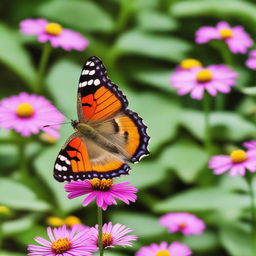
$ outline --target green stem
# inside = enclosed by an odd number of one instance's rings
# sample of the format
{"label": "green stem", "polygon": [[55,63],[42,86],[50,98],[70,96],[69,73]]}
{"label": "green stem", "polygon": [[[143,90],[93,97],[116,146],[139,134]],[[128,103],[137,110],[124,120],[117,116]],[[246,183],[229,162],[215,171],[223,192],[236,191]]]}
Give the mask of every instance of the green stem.
{"label": "green stem", "polygon": [[28,172],[28,168],[26,160],[27,160],[26,157],[26,144],[24,142],[20,142],[22,143],[19,143],[18,148],[19,157],[20,173],[21,180],[25,183],[28,181],[28,176],[29,178]]}
{"label": "green stem", "polygon": [[52,48],[50,44],[51,43],[45,43],[44,46],[40,60],[39,65],[39,66],[35,83],[36,92],[39,93],[40,93],[44,90],[42,88],[44,81],[44,76],[46,68],[49,58]]}
{"label": "green stem", "polygon": [[98,220],[98,243],[100,256],[103,256],[104,252],[103,245],[103,241],[102,239],[103,233],[102,229],[103,223],[102,211],[101,207],[99,207],[97,208]]}
{"label": "green stem", "polygon": [[3,223],[1,219],[0,222],[0,252],[3,248],[3,227],[2,229]]}
{"label": "green stem", "polygon": [[252,248],[253,252],[252,255],[256,255],[256,223],[255,206],[255,197],[253,187],[253,174],[249,172],[248,172],[245,177],[248,184],[248,189],[251,200],[251,222],[252,244]]}
{"label": "green stem", "polygon": [[204,134],[204,139],[205,147],[208,153],[210,154],[211,152],[211,134],[209,118],[210,110],[210,99],[208,94],[205,94],[203,101],[204,117],[204,125],[205,129]]}

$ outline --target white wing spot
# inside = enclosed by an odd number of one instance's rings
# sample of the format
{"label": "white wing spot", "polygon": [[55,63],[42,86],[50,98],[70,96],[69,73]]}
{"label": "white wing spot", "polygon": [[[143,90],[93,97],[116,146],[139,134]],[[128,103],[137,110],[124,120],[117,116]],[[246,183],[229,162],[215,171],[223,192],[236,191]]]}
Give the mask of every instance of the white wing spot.
{"label": "white wing spot", "polygon": [[62,169],[63,171],[67,171],[68,170],[66,166],[63,166]]}
{"label": "white wing spot", "polygon": [[61,162],[62,161],[66,160],[66,157],[61,155],[60,158]]}
{"label": "white wing spot", "polygon": [[82,75],[87,75],[89,72],[89,70],[83,70],[82,73]]}
{"label": "white wing spot", "polygon": [[84,87],[87,85],[87,81],[83,82],[81,86]]}
{"label": "white wing spot", "polygon": [[91,70],[89,73],[89,75],[94,75],[95,74],[95,70]]}
{"label": "white wing spot", "polygon": [[93,62],[89,65],[91,66],[95,66],[95,64]]}
{"label": "white wing spot", "polygon": [[91,64],[92,62],[91,61],[87,61],[86,64],[87,66]]}
{"label": "white wing spot", "polygon": [[95,79],[97,80],[94,80],[94,85],[96,85],[96,86],[100,84],[100,80],[99,79]]}
{"label": "white wing spot", "polygon": [[93,79],[92,79],[88,81],[88,85],[92,85],[93,83]]}
{"label": "white wing spot", "polygon": [[70,165],[70,161],[68,160],[65,161],[67,165]]}

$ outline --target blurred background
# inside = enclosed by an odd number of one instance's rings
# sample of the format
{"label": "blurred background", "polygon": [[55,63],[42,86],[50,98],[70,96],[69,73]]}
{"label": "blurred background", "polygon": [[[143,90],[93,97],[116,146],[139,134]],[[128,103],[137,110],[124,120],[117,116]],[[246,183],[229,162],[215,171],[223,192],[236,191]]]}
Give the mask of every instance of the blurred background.
{"label": "blurred background", "polygon": [[[58,47],[52,51],[45,77],[45,97],[51,100],[60,111],[70,118],[76,119],[76,94],[78,81],[83,63],[89,57],[94,55],[100,57],[107,68],[109,77],[116,83],[128,98],[130,108],[139,113],[143,118],[151,138],[150,150],[152,154],[133,167],[130,176],[121,177],[119,181],[128,180],[139,189],[137,202],[128,206],[121,203],[117,206],[111,206],[105,215],[105,220],[124,224],[131,228],[139,237],[133,248],[109,250],[106,256],[134,255],[135,251],[142,246],[155,242],[181,240],[193,250],[193,255],[204,256],[249,256],[249,226],[247,221],[250,207],[245,181],[238,177],[231,179],[227,175],[216,177],[207,167],[209,156],[203,146],[204,126],[201,102],[193,100],[188,96],[177,96],[175,90],[171,88],[168,78],[179,62],[186,58],[196,58],[206,65],[224,63],[223,56],[214,44],[196,45],[195,40],[195,31],[204,24],[213,26],[221,20],[229,22],[232,26],[242,25],[255,40],[256,14],[256,1],[242,0],[228,0],[224,1],[206,0],[79,0],[10,1],[0,0],[0,75],[1,79],[0,94],[1,99],[24,91],[31,92],[43,46],[34,37],[19,33],[19,22],[28,18],[44,18],[52,22],[57,22],[84,35],[89,40],[89,46],[82,52],[72,51],[68,52]],[[81,207],[82,198],[68,200],[62,184],[54,180],[52,175],[55,158],[65,140],[72,132],[70,124],[61,127],[61,136],[56,142],[48,143],[42,141],[38,135],[24,139],[28,145],[26,153],[27,168],[29,168],[30,183],[20,182],[19,173],[22,163],[17,148],[17,141],[9,139],[9,131],[0,130],[0,205],[7,206],[11,213],[0,213],[3,226],[0,235],[2,242],[2,256],[25,256],[27,244],[32,244],[34,236],[44,236],[49,216],[64,218],[74,215],[80,218],[83,223],[91,226],[96,223],[95,206]],[[211,103],[211,125],[215,153],[226,153],[240,145],[243,141],[252,139],[256,136],[255,123],[256,106],[254,99],[255,91],[247,88],[255,86],[255,73],[244,66],[247,55],[233,55],[232,66],[240,75],[234,91],[225,97],[225,109],[216,111],[215,98]],[[194,213],[206,222],[207,230],[200,236],[183,237],[179,234],[168,234],[166,228],[159,226],[159,216],[172,211],[185,211]]]}

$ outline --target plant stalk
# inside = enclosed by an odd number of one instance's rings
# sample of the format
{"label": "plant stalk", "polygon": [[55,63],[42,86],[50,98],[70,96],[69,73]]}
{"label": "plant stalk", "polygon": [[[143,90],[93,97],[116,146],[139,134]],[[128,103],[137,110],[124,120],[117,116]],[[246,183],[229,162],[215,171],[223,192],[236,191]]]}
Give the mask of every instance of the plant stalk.
{"label": "plant stalk", "polygon": [[98,222],[98,239],[99,255],[102,256],[103,256],[104,252],[103,243],[102,236],[103,238],[103,233],[102,229],[103,223],[102,211],[101,207],[99,207],[97,208]]}

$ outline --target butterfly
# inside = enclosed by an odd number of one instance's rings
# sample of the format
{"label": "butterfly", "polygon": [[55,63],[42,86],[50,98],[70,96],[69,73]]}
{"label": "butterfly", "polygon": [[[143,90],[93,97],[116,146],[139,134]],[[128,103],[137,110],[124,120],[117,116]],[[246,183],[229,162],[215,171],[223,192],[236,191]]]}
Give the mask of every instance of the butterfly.
{"label": "butterfly", "polygon": [[136,163],[144,156],[150,154],[147,148],[149,141],[149,137],[147,133],[147,128],[138,114],[128,109],[128,102],[126,97],[108,77],[104,66],[101,60],[97,57],[93,56],[88,59],[84,65],[80,76],[78,88],[77,103],[77,107],[78,121],[72,121],[72,125],[75,131],[67,140],[57,156],[54,167],[54,178],[61,182],[66,181],[92,179],[92,178],[107,179],[117,177],[123,174],[128,174],[130,168],[128,162]]}

